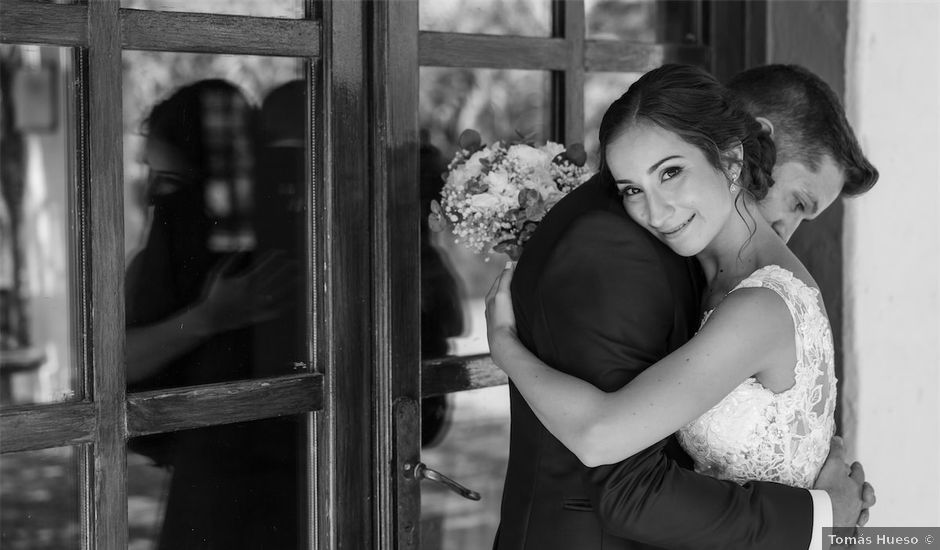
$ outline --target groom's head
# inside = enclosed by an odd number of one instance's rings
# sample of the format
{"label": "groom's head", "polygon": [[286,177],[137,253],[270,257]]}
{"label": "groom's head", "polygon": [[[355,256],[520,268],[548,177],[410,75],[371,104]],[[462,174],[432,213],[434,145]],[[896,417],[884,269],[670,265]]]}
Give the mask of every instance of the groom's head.
{"label": "groom's head", "polygon": [[777,162],[773,172],[774,184],[760,204],[761,212],[778,234],[787,241],[802,221],[813,219],[841,195],[854,196],[868,191],[878,179],[878,172],[865,157],[847,120],[841,103],[830,87],[817,76],[804,68],[796,65],[770,65],[743,71],[727,84],[743,102],[748,111],[771,130],[777,152]]}

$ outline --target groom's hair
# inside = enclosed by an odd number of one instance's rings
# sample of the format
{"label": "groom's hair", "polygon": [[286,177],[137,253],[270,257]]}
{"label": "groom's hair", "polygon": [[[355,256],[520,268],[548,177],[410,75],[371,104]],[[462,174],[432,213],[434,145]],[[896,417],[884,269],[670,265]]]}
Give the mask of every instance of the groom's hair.
{"label": "groom's hair", "polygon": [[818,76],[801,66],[774,64],[746,70],[733,77],[728,85],[752,115],[767,118],[774,126],[774,141],[777,148],[778,162],[792,161],[802,163],[814,171],[818,170],[822,157],[828,153],[844,173],[845,181],[842,194],[852,196],[859,195],[869,190],[878,181],[878,171],[866,158],[846,117],[842,103],[830,87]]}

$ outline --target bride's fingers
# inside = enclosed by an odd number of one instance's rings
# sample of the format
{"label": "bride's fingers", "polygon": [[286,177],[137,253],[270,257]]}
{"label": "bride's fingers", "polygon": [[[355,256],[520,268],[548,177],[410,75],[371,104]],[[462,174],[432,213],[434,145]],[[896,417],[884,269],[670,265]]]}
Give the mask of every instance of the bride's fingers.
{"label": "bride's fingers", "polygon": [[511,270],[515,262],[508,261],[504,268],[496,278],[490,288],[485,298],[486,302],[490,302],[495,298],[497,294],[508,288],[508,284],[503,284],[508,270],[510,273],[510,280],[511,278]]}
{"label": "bride's fingers", "polygon": [[494,280],[492,284],[485,297],[485,303],[490,304],[493,300],[498,290],[501,277],[502,277],[502,271]]}
{"label": "bride's fingers", "polygon": [[503,292],[508,294],[510,291],[510,286],[516,263],[512,261],[508,261],[505,266],[503,271],[500,276],[498,281],[499,285],[498,292]]}

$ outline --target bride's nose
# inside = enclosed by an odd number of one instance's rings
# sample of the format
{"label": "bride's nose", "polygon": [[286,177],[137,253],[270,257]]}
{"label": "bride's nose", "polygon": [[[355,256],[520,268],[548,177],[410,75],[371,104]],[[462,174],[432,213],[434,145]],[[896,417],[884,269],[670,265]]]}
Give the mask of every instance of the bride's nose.
{"label": "bride's nose", "polygon": [[654,192],[650,192],[646,194],[647,202],[647,208],[648,222],[653,228],[660,229],[664,227],[669,221],[675,209],[669,202],[660,197],[658,193]]}

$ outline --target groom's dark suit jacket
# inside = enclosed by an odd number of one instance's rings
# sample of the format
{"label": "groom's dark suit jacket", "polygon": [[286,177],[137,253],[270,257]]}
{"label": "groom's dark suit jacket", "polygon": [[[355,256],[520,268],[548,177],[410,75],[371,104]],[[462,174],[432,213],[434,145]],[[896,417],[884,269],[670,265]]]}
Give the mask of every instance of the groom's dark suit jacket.
{"label": "groom's dark suit jacket", "polygon": [[[511,445],[496,550],[603,550],[653,548],[800,550],[808,548],[813,521],[812,499],[807,491],[770,483],[752,483],[742,486],[691,472],[691,461],[671,437],[618,464],[588,469],[546,429],[511,384]],[[610,178],[598,175],[565,197],[548,213],[527,245],[514,274],[512,292],[518,332],[523,343],[549,365],[590,382],[608,392],[620,388],[640,372],[691,338],[699,322],[701,275],[694,261],[679,257],[627,217]]]}

